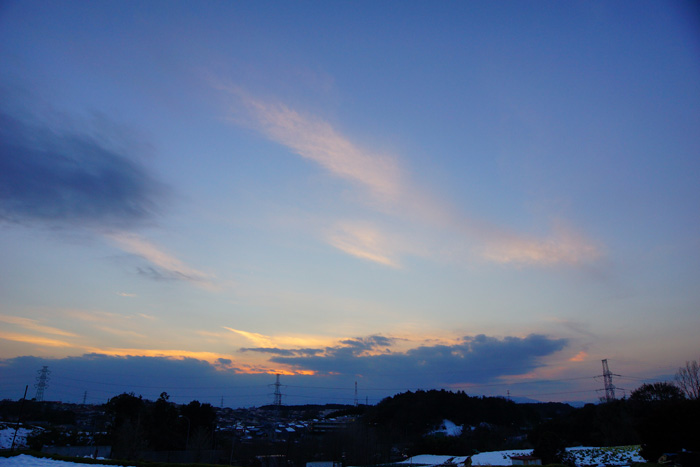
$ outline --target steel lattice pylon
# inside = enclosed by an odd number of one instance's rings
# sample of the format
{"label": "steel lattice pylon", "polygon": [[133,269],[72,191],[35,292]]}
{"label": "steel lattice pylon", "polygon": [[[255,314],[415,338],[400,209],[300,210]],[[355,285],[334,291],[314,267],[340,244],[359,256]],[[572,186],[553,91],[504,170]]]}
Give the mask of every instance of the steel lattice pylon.
{"label": "steel lattice pylon", "polygon": [[613,373],[609,370],[607,358],[602,360],[605,393],[604,400],[608,402],[615,400],[615,387],[612,381]]}
{"label": "steel lattice pylon", "polygon": [[37,383],[35,384],[36,390],[37,388],[35,399],[38,401],[43,401],[44,397],[44,392],[48,385],[50,371],[47,366],[43,366],[41,370],[38,370],[39,375],[37,377]]}
{"label": "steel lattice pylon", "polygon": [[277,373],[276,378],[274,397],[274,405],[278,406],[278,407],[282,405],[282,396],[280,388],[281,387],[280,380],[280,375],[278,374]]}

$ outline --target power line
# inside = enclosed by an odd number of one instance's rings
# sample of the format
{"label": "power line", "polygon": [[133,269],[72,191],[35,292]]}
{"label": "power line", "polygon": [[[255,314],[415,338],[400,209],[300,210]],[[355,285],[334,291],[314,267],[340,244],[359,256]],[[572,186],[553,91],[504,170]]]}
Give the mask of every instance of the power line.
{"label": "power line", "polygon": [[[265,387],[274,386],[269,384],[232,386],[228,385],[196,386],[160,385],[142,385],[101,381],[73,378],[61,376],[60,378],[53,378],[54,384],[63,380],[107,386],[162,390],[217,390],[224,389],[228,390],[235,389],[257,389]],[[525,381],[488,383],[455,383],[455,385],[462,385],[468,388],[478,388],[525,385],[575,381],[599,378],[601,375],[587,376],[567,378],[549,379],[542,379]],[[331,386],[301,385],[285,384],[284,387],[306,389],[315,389],[347,391],[354,391],[354,386]],[[376,387],[368,386],[363,388],[363,391],[388,391],[419,390],[423,387],[407,386],[384,386]],[[641,381],[655,381],[659,378],[640,378],[614,374],[616,376],[625,379],[631,379]],[[65,382],[63,386],[68,386]]]}
{"label": "power line", "polygon": [[[583,377],[579,377],[555,379],[544,379],[528,381],[522,381],[511,383],[455,383],[458,384],[462,384],[471,388],[491,387],[508,386],[512,386],[528,384],[536,384],[571,381],[590,379],[595,379],[597,376],[587,376]],[[320,386],[298,385],[286,385],[286,387],[293,388],[316,389],[339,390],[353,391],[353,387],[347,386],[338,387],[336,386]],[[419,388],[407,386],[397,387],[363,387],[363,391],[391,391],[414,390],[419,390]]]}
{"label": "power line", "polygon": [[[174,400],[190,400],[195,399],[217,401],[224,396],[240,403],[245,400],[264,396],[258,389],[267,386],[275,387],[274,403],[281,405],[282,396],[312,399],[334,399],[332,400],[359,402],[356,385],[339,386],[307,385],[300,384],[283,386],[301,390],[317,390],[329,393],[304,395],[300,394],[282,394],[282,384],[226,386],[216,385],[143,385],[105,380],[97,380],[59,376],[54,378],[52,374],[52,387],[57,389],[62,388],[64,393],[72,393],[75,400],[102,400],[112,397],[116,391],[144,391],[142,396],[148,399],[156,398],[160,392],[167,390]],[[550,385],[577,381],[594,380],[608,376],[608,385],[612,382],[612,375],[624,380],[641,381],[658,381],[660,378],[642,378],[634,376],[612,374],[608,369],[609,374],[604,371],[603,375],[573,377],[569,378],[541,379],[510,382],[456,383],[448,385],[427,387],[395,386],[362,387],[364,392],[373,392],[398,393],[408,391],[433,390],[466,391],[472,393],[480,389],[507,388],[512,397],[551,396],[555,395],[588,393],[592,390],[553,391],[543,392],[526,391],[525,387],[536,385]],[[47,368],[44,390],[47,386],[49,373]],[[518,388],[528,394],[520,394],[512,388]],[[8,380],[3,380],[0,387],[7,386]],[[244,394],[236,394],[235,390],[246,390]],[[37,384],[37,390],[41,379],[42,369]],[[561,390],[568,385],[560,384]],[[341,393],[337,397],[331,393]],[[89,388],[90,395],[85,394]]]}
{"label": "power line", "polygon": [[537,396],[556,395],[572,394],[596,392],[596,389],[590,389],[588,390],[570,391],[554,392],[544,393],[526,394],[510,395],[513,397],[533,397]]}
{"label": "power line", "polygon": [[111,386],[126,386],[135,388],[152,389],[188,389],[192,390],[207,389],[227,389],[231,388],[242,389],[261,388],[267,386],[263,384],[257,385],[235,386],[231,386],[227,385],[223,386],[167,386],[159,385],[155,386],[147,385],[137,385],[125,383],[118,383],[71,378],[69,377],[61,377],[61,379],[78,382],[104,385]]}

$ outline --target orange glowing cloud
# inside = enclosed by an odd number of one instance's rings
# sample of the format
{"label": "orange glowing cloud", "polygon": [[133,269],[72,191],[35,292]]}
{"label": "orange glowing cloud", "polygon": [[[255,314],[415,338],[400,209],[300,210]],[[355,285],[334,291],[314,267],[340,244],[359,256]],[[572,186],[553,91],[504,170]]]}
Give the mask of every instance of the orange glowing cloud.
{"label": "orange glowing cloud", "polygon": [[543,240],[514,235],[498,235],[487,241],[482,253],[485,259],[498,263],[551,265],[558,264],[578,264],[595,260],[601,256],[601,250],[586,239],[566,228],[559,227],[554,229],[553,235]]}
{"label": "orange glowing cloud", "polygon": [[189,358],[206,361],[210,363],[216,362],[219,358],[230,358],[229,355],[220,354],[212,352],[198,351],[163,349],[148,349],[126,348],[111,349],[93,348],[92,352],[113,356],[119,356],[124,357],[129,356],[152,357],[163,357],[175,359],[180,359]]}
{"label": "orange glowing cloud", "polygon": [[[270,336],[252,332],[236,329],[224,326],[223,328],[230,332],[234,333],[243,337],[257,346],[262,347],[324,347],[330,345],[335,341],[331,339],[317,336],[297,335]],[[205,333],[208,335],[219,335],[212,333]]]}
{"label": "orange glowing cloud", "polygon": [[73,344],[64,341],[42,337],[19,334],[9,333],[4,333],[0,332],[0,339],[8,340],[23,343],[34,344],[34,345],[54,347],[73,347]]}
{"label": "orange glowing cloud", "polygon": [[143,349],[131,348],[109,349],[102,349],[92,348],[91,352],[112,356],[121,357],[154,357],[181,360],[189,358],[197,360],[205,361],[213,365],[217,370],[224,371],[233,371],[239,374],[276,374],[292,376],[293,375],[312,375],[316,372],[309,370],[301,370],[291,369],[284,365],[257,364],[249,362],[243,363],[234,361],[231,363],[222,364],[221,361],[232,361],[231,355],[223,354],[212,352],[165,349]]}
{"label": "orange glowing cloud", "polygon": [[52,327],[40,324],[37,320],[26,318],[0,315],[0,322],[18,326],[30,330],[44,333],[69,337],[75,337],[76,334]]}
{"label": "orange glowing cloud", "polygon": [[391,247],[392,243],[381,231],[365,223],[349,223],[345,222],[337,226],[335,231],[328,235],[328,243],[346,253],[364,259],[395,268],[399,266],[394,254]]}
{"label": "orange glowing cloud", "polygon": [[263,347],[268,347],[273,345],[270,337],[261,334],[249,332],[228,327],[224,327],[224,329],[242,336],[252,342],[256,345]]}
{"label": "orange glowing cloud", "polygon": [[588,357],[588,356],[587,352],[583,351],[582,351],[577,354],[568,360],[571,362],[581,362],[585,361]]}

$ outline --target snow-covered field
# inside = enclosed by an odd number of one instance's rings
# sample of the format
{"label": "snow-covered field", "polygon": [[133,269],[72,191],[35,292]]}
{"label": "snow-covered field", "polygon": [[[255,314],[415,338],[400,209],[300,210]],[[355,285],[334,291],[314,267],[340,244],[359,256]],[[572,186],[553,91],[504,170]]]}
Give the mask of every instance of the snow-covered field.
{"label": "snow-covered field", "polygon": [[[598,465],[603,466],[626,465],[632,462],[645,462],[639,454],[639,446],[619,446],[617,447],[577,447],[567,448],[567,452],[573,456],[577,465]],[[525,455],[531,454],[533,450],[511,450],[507,451],[485,452],[472,456],[472,466],[508,466],[513,465],[510,456]],[[405,460],[399,463],[427,466],[444,465],[448,463],[457,465],[465,461],[467,457],[457,456],[420,455]]]}
{"label": "snow-covered field", "polygon": [[[639,446],[620,446],[607,448],[589,447],[574,447],[566,450],[574,456],[577,465],[598,465],[602,466],[627,465],[632,462],[645,462],[639,455]],[[11,458],[0,458],[0,467],[79,467],[83,464],[34,457],[27,455],[19,455]],[[511,450],[507,451],[486,452],[477,454],[472,457],[472,466],[512,466],[510,456],[531,454],[532,450]],[[433,466],[451,464],[457,465],[462,463],[468,458],[464,456],[419,455],[405,460],[397,464],[423,466]]]}
{"label": "snow-covered field", "polygon": [[8,458],[0,458],[0,466],[3,467],[84,467],[89,465],[87,464],[81,464],[44,458],[39,458],[27,455],[19,455]]}
{"label": "snow-covered field", "polygon": [[[14,424],[8,424],[0,422],[0,449],[10,449],[12,446],[12,441],[15,434],[15,428]],[[32,429],[20,427],[15,440],[15,447],[26,448],[26,444],[27,436],[32,433]]]}
{"label": "snow-covered field", "polygon": [[568,452],[573,455],[577,465],[625,465],[634,462],[646,462],[639,454],[640,448],[639,444],[633,446],[599,447],[579,447],[567,448]]}

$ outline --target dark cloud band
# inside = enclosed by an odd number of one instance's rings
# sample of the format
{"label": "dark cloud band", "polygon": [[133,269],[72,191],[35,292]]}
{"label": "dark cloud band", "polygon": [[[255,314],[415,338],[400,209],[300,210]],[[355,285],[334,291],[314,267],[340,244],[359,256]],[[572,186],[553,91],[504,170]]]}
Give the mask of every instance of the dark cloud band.
{"label": "dark cloud band", "polygon": [[401,379],[406,386],[424,386],[425,381],[431,381],[433,386],[440,386],[459,383],[484,383],[506,375],[518,375],[526,373],[542,365],[540,359],[563,349],[568,343],[567,339],[554,339],[542,335],[532,334],[526,337],[507,337],[502,339],[481,335],[463,338],[459,344],[450,345],[421,346],[403,353],[391,352],[389,348],[377,355],[364,355],[362,351],[385,347],[388,341],[372,339],[352,339],[343,341],[341,346],[326,348],[322,354],[305,356],[278,353],[270,361],[328,375],[334,374],[355,375],[374,380]]}
{"label": "dark cloud band", "polygon": [[112,149],[91,136],[67,131],[58,132],[39,126],[32,126],[0,111],[0,219],[13,222],[41,221],[53,225],[73,224],[124,227],[152,218],[157,209],[157,201],[163,190],[149,172],[128,155]]}
{"label": "dark cloud band", "polygon": [[[377,355],[359,354],[353,343],[373,341],[378,345],[386,343],[383,339],[362,338],[348,339],[336,348],[312,349],[247,348],[242,351],[272,354],[271,361],[315,371],[314,375],[285,375],[286,403],[333,402],[352,403],[354,383],[358,381],[371,392],[372,402],[404,390],[449,388],[455,385],[488,383],[503,376],[523,374],[543,365],[539,359],[563,349],[568,341],[535,334],[525,337],[509,337],[502,339],[480,335],[466,338],[456,345],[423,346],[406,352],[387,352]],[[21,357],[0,361],[0,398],[20,398],[23,387],[34,382],[37,370],[47,364],[53,373],[47,397],[51,400],[79,401],[87,390],[92,401],[100,403],[123,392],[133,392],[155,400],[162,391],[167,391],[175,402],[184,403],[195,400],[217,403],[224,395],[229,405],[235,407],[271,403],[270,388],[274,375],[262,373],[250,374],[232,359],[220,358],[212,363],[190,358],[127,356],[120,357],[97,354],[89,354],[79,357],[49,359]]]}
{"label": "dark cloud band", "polygon": [[315,355],[324,351],[321,349],[285,349],[277,348],[260,347],[256,348],[242,348],[238,351],[245,352],[253,352],[270,354],[284,356]]}

